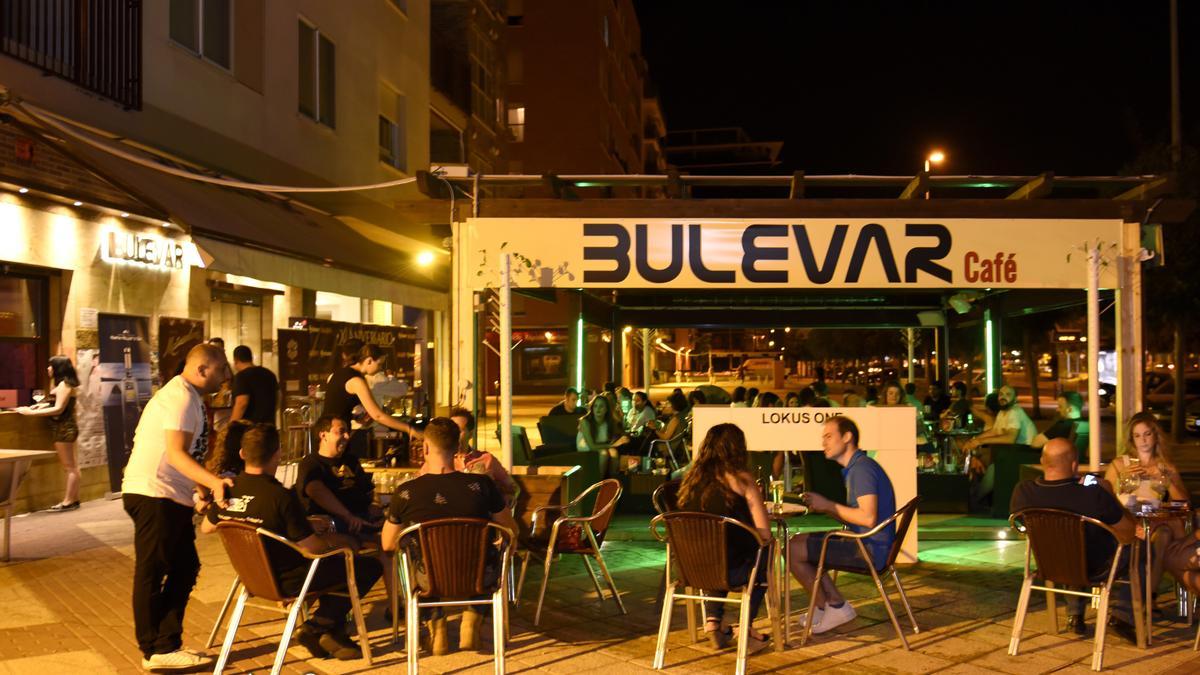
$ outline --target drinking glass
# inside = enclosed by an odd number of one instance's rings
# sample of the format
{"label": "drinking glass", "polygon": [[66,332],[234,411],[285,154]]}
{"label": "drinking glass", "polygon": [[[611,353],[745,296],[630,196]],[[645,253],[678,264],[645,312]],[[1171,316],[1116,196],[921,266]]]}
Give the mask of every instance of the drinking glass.
{"label": "drinking glass", "polygon": [[34,389],[31,395],[33,400],[37,403],[41,403],[46,397],[44,390],[40,389]]}
{"label": "drinking glass", "polygon": [[784,492],[784,481],[780,479],[775,479],[770,481],[771,501],[777,504],[782,503]]}

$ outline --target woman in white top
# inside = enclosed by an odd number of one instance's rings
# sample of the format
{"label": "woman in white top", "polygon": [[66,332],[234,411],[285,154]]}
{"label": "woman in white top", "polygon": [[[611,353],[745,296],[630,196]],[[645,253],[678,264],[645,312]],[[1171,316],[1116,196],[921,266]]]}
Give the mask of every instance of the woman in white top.
{"label": "woman in white top", "polygon": [[629,443],[630,439],[622,433],[621,425],[615,421],[611,413],[609,400],[604,395],[597,395],[592,401],[588,413],[580,419],[578,424],[577,447],[579,451],[599,452],[599,467],[601,477],[609,477],[610,466],[615,467],[619,454],[618,447]]}
{"label": "woman in white top", "polygon": [[78,436],[78,428],[75,418],[75,405],[77,389],[80,384],[74,367],[68,357],[58,355],[50,358],[47,371],[54,385],[48,401],[31,406],[17,408],[17,412],[24,415],[46,417],[50,425],[55,449],[66,476],[65,494],[62,501],[49,509],[52,513],[78,509],[80,474],[76,461],[75,442]]}

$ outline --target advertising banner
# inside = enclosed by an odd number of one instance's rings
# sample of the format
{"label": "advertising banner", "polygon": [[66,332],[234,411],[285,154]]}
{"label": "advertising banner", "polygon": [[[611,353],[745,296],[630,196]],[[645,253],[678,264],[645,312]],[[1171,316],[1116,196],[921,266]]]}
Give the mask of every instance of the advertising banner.
{"label": "advertising banner", "polygon": [[[119,491],[124,468],[131,452],[134,434],[142,409],[151,396],[151,371],[148,317],[100,313],[98,318],[99,344],[99,362],[95,370],[99,371],[99,404],[102,409],[111,491]],[[94,371],[90,377],[97,377]]]}
{"label": "advertising banner", "polygon": [[281,400],[286,401],[291,397],[299,397],[308,396],[310,339],[308,332],[304,330],[278,329],[277,334],[279,348],[278,361],[279,370],[278,377],[281,389]]}
{"label": "advertising banner", "polygon": [[[908,406],[889,407],[817,408],[734,408],[715,406],[696,406],[693,413],[693,453],[698,449],[709,429],[720,423],[735,423],[745,434],[749,451],[759,452],[782,451],[822,451],[822,436],[827,420],[840,416],[848,417],[854,421],[860,432],[859,447],[867,452],[881,465],[893,484],[897,507],[902,506],[915,497],[917,488],[916,409]],[[902,549],[899,562],[917,562],[917,523],[914,519]]]}
{"label": "advertising banner", "polygon": [[181,371],[189,349],[204,341],[204,321],[182,318],[160,317],[158,331],[158,377],[160,384],[164,384]]}
{"label": "advertising banner", "polygon": [[[1085,243],[1118,244],[1121,240],[1121,220],[1049,219],[922,219],[919,223],[902,219],[730,219],[684,222],[659,219],[476,218],[466,221],[463,278],[478,288],[497,283],[501,254],[514,255],[514,287],[676,288],[680,289],[719,288],[899,289],[914,288],[1037,288],[1077,289],[1086,287]],[[1115,265],[1103,268],[1101,282],[1107,289],[1116,285]]]}
{"label": "advertising banner", "polygon": [[[414,375],[414,356],[416,329],[408,326],[388,326],[351,323],[301,317],[290,317],[289,322],[293,329],[307,333],[308,339],[307,362],[307,385],[323,386],[337,365],[336,348],[350,339],[359,339],[365,343],[379,346],[385,355],[384,372],[394,375],[397,380],[406,382],[411,386]],[[281,381],[285,379],[281,372]]]}

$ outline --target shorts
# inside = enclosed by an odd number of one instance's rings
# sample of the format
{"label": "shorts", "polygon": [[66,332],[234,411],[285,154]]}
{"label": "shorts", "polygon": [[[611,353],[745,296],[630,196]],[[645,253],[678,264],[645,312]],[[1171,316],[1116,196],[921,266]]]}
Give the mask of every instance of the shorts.
{"label": "shorts", "polygon": [[53,442],[58,443],[72,443],[77,439],[79,432],[74,416],[71,416],[64,420],[49,419],[51,433]]}
{"label": "shorts", "polygon": [[[864,573],[868,572],[858,545],[853,539],[835,538],[829,541],[826,551],[826,566],[847,569],[859,570]],[[806,543],[808,560],[815,565],[820,556],[822,545],[829,532],[815,532],[808,536]],[[883,568],[886,558],[886,553],[878,551],[865,540],[864,545],[877,571]]]}

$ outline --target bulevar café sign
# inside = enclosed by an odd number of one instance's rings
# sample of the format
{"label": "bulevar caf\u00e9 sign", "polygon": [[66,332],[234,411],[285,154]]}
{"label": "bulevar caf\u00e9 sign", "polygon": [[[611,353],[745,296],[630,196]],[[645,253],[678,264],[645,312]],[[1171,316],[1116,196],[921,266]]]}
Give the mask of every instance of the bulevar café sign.
{"label": "bulevar caf\u00e9 sign", "polygon": [[113,263],[123,263],[170,271],[182,270],[193,261],[188,248],[194,249],[194,244],[148,234],[112,229],[103,233],[101,240],[101,259]]}
{"label": "bulevar caf\u00e9 sign", "polygon": [[[1070,256],[1089,241],[1119,242],[1121,221],[1095,220],[950,220],[938,222],[907,222],[894,220],[852,222],[824,219],[801,222],[767,221],[719,221],[700,223],[657,221],[612,221],[475,219],[468,222],[469,247],[478,251],[476,262],[483,271],[498,253],[511,252],[533,262],[535,269],[516,281],[521,285],[652,287],[656,286],[695,287],[955,287],[988,286],[1042,288],[1082,288],[1087,275],[1080,255]],[[551,274],[536,274],[539,266],[555,271]]]}

